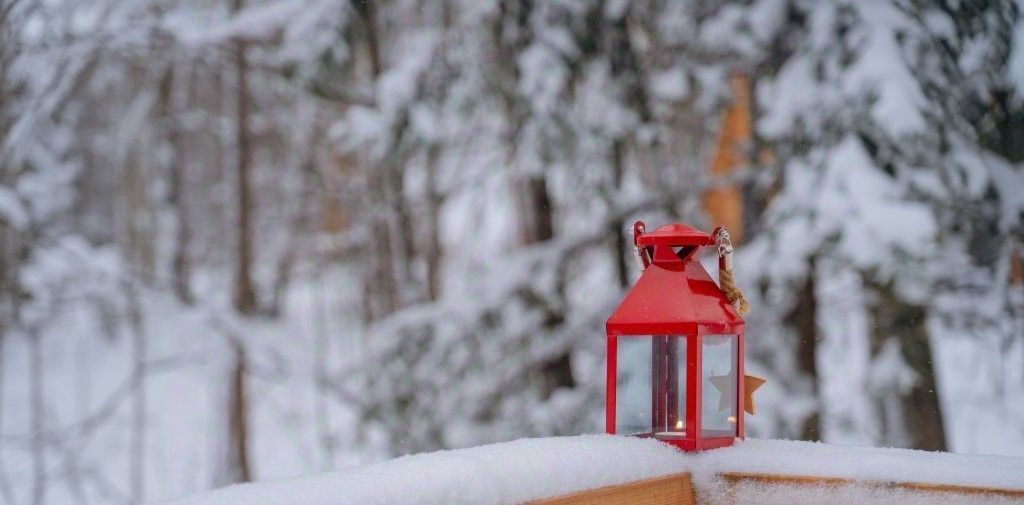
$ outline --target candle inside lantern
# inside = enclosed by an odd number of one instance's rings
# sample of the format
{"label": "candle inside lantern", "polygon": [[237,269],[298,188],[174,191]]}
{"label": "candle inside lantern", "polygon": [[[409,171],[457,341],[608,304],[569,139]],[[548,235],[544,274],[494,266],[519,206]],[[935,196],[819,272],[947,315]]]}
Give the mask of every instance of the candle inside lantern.
{"label": "candle inside lantern", "polygon": [[677,439],[685,437],[684,424],[682,418],[675,423],[674,429],[678,431],[669,431],[659,432],[655,433],[655,437],[659,439]]}
{"label": "candle inside lantern", "polygon": [[666,432],[659,432],[655,433],[655,437],[659,439],[675,439],[684,438],[686,434],[685,432],[668,431]]}

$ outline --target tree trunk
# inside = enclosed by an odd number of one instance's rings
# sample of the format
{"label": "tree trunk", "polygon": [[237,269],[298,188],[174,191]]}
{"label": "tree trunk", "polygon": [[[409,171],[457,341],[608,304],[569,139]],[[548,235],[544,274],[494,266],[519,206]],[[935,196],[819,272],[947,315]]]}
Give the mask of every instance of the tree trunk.
{"label": "tree trunk", "polygon": [[[16,317],[17,291],[13,282],[16,277],[15,267],[17,263],[16,242],[13,231],[4,224],[0,222],[0,426],[3,426],[4,415],[6,411],[4,397],[6,375],[5,360],[5,352],[6,340],[9,335],[7,330],[15,325]],[[0,498],[5,504],[14,502],[14,493],[10,482],[7,477],[3,459],[4,453],[0,450]],[[0,164],[0,181],[4,181],[6,173]],[[4,125],[0,122],[0,142],[3,142]],[[3,28],[3,20],[0,16],[0,29]],[[0,74],[0,88],[4,84]],[[2,110],[0,110],[0,121],[2,121]],[[4,65],[0,65],[1,72]]]}
{"label": "tree trunk", "polygon": [[[238,231],[237,252],[234,288],[234,309],[242,315],[251,315],[257,312],[257,299],[251,276],[252,260],[252,231],[251,227],[253,206],[250,182],[251,158],[251,145],[248,127],[248,117],[250,105],[245,42],[238,39],[235,43],[234,53],[237,91],[236,96],[237,202],[237,227]],[[232,342],[234,364],[230,377],[228,396],[228,444],[227,477],[230,482],[248,482],[251,478],[248,445],[248,408],[246,394],[247,364],[244,342],[236,338]],[[239,12],[243,6],[243,0],[232,0],[233,12]]]}
{"label": "tree trunk", "polygon": [[[389,237],[395,245],[392,248],[394,264],[392,270],[396,275],[398,285],[407,286],[413,284],[412,266],[416,256],[416,252],[411,213],[405,193],[404,171],[400,165],[400,161],[396,157],[395,161],[387,160],[382,168],[389,174],[387,192],[389,196],[390,205],[388,210],[393,216],[388,220],[390,232]],[[400,297],[405,290],[397,289],[395,295],[400,306],[410,300]],[[401,139],[405,130],[405,126],[400,126],[396,138]],[[395,142],[393,150],[401,149],[400,142]],[[417,296],[413,291],[413,297]]]}
{"label": "tree trunk", "polygon": [[[184,113],[184,103],[187,99],[189,83],[191,79],[191,74],[182,84],[178,84],[182,77],[176,75],[173,62],[168,68],[162,81],[160,99],[162,116],[166,122],[165,135],[171,151],[171,158],[168,165],[168,183],[167,203],[172,206],[175,217],[175,229],[172,256],[172,286],[175,294],[180,302],[190,305],[194,303],[190,280],[191,266],[189,251],[191,233],[187,209],[186,148],[182,145],[184,140],[178,118]],[[185,90],[179,91],[182,86]]]}
{"label": "tree trunk", "polygon": [[[615,260],[617,276],[621,288],[628,287],[630,281],[628,256],[630,247],[626,239],[625,221],[620,219],[611,221],[609,232],[612,237],[613,256]],[[613,187],[612,198],[616,196],[621,186],[625,168],[624,140],[616,139],[612,144],[612,150],[611,155],[613,175]]]}
{"label": "tree trunk", "polygon": [[[14,328],[18,321],[20,291],[18,287],[18,266],[24,261],[21,245],[18,234],[4,223],[0,221],[0,428],[3,424],[6,404],[4,396],[6,381],[6,355],[5,351],[7,340],[10,336],[9,329]],[[0,502],[14,504],[15,493],[11,482],[7,476],[3,459],[5,451],[0,451]],[[4,116],[3,103],[0,103],[0,144],[4,141],[7,129]],[[0,162],[0,182],[9,184],[7,167]],[[5,82],[2,73],[6,67],[0,60],[0,95],[3,95]],[[0,36],[2,36],[5,25],[3,17],[0,14]],[[0,57],[4,56],[0,48]]]}
{"label": "tree trunk", "polygon": [[[275,318],[280,317],[283,313],[287,295],[291,282],[296,256],[294,249],[289,248],[278,258],[275,270],[275,276],[273,284],[269,306],[264,312],[265,314]],[[293,236],[289,238],[293,241],[297,241],[301,240],[299,230],[305,229],[301,217],[291,222]]]}
{"label": "tree trunk", "polygon": [[[10,319],[6,309],[6,302],[3,295],[0,295],[0,426],[3,426],[3,422],[5,410],[4,398],[5,376],[5,354],[6,332],[7,324]],[[14,495],[12,487],[7,477],[3,457],[2,451],[0,451],[0,502],[14,504]],[[0,251],[0,291],[6,289],[3,266],[5,259],[2,255],[4,251]],[[0,228],[0,237],[4,231]]]}
{"label": "tree trunk", "polygon": [[437,301],[440,297],[442,285],[440,275],[441,271],[443,254],[440,233],[440,214],[443,198],[438,189],[437,184],[438,161],[441,151],[440,145],[431,145],[427,152],[426,196],[427,202],[427,241],[424,254],[426,266],[426,291],[428,300]]}
{"label": "tree trunk", "polygon": [[395,311],[398,307],[396,278],[394,270],[394,249],[390,224],[387,213],[381,202],[386,194],[383,178],[379,171],[372,170],[368,177],[370,181],[368,194],[369,198],[369,217],[371,236],[367,245],[366,259],[369,264],[363,279],[364,295],[364,321],[369,323]]}
{"label": "tree trunk", "polygon": [[321,455],[320,471],[329,471],[333,466],[335,444],[331,429],[329,406],[327,402],[329,393],[327,385],[328,375],[328,357],[331,351],[330,346],[330,336],[328,328],[328,316],[330,309],[328,299],[327,278],[325,261],[320,260],[318,263],[320,274],[315,281],[314,303],[315,319],[313,379],[316,392],[313,405],[315,429]]}
{"label": "tree trunk", "polygon": [[[251,160],[252,154],[248,120],[250,103],[248,85],[248,76],[246,54],[246,43],[238,39],[235,43],[234,54],[237,90],[236,97],[236,107],[237,193],[237,225],[238,229],[237,252],[234,293],[234,304],[237,311],[242,314],[254,314],[257,309],[256,295],[251,274],[253,256],[252,249],[252,196],[250,184]],[[234,12],[240,11],[243,5],[243,0],[231,0]]]}
{"label": "tree trunk", "polygon": [[227,481],[232,482],[247,482],[251,480],[250,464],[248,446],[248,405],[246,392],[247,358],[244,346],[239,342],[233,342],[234,365],[229,382],[229,404],[228,421],[229,427]]}
{"label": "tree trunk", "polygon": [[[408,279],[408,257],[411,253],[411,243],[408,212],[404,203],[402,171],[397,168],[405,123],[400,121],[392,133],[392,141],[382,160],[373,160],[377,164],[368,171],[368,219],[371,238],[367,253],[369,265],[363,278],[364,296],[364,320],[369,323],[395,312],[401,305],[400,278]],[[371,83],[376,83],[383,73],[383,62],[376,3],[357,0],[351,0],[351,4],[361,19],[364,31]]]}
{"label": "tree trunk", "polygon": [[[508,124],[506,140],[509,150],[509,163],[514,165],[521,131],[529,112],[525,106],[526,100],[515,92],[515,84],[521,77],[518,66],[513,63],[521,52],[528,46],[531,36],[529,22],[532,4],[528,2],[503,1],[498,4],[501,20],[514,20],[510,23],[500,22],[495,33],[496,39],[499,79],[514,83],[501,93],[504,114]],[[555,237],[554,210],[545,172],[518,174],[511,182],[518,226],[519,242],[526,246],[549,241]],[[567,351],[538,364],[540,394],[546,398],[559,388],[571,388],[575,386],[572,369],[572,351]],[[549,325],[560,324],[563,318],[561,314],[548,314]]]}
{"label": "tree trunk", "polygon": [[130,149],[123,170],[122,186],[126,206],[122,211],[124,215],[124,226],[125,246],[133,273],[148,284],[152,284],[155,270],[154,224],[155,220],[150,195],[150,168],[147,164],[149,160],[146,153],[149,142],[143,140],[138,147]]}
{"label": "tree trunk", "polygon": [[891,283],[872,286],[874,299],[869,310],[874,322],[870,339],[870,350],[873,361],[877,361],[890,346],[895,345],[904,364],[915,375],[910,385],[896,383],[877,385],[873,393],[882,425],[882,442],[887,444],[931,451],[946,451],[947,447],[944,429],[944,421],[939,400],[930,342],[926,327],[926,311],[924,307],[902,300]]}
{"label": "tree trunk", "polygon": [[147,349],[144,322],[136,291],[131,284],[132,280],[126,282],[128,302],[128,317],[132,335],[133,367],[133,379],[135,386],[132,409],[131,448],[131,463],[129,471],[130,495],[134,503],[145,503],[145,473],[146,413],[147,403],[145,378],[147,373],[145,369]]}
{"label": "tree trunk", "polygon": [[380,45],[376,19],[376,2],[370,2],[362,0],[351,0],[351,3],[356,12],[363,18],[363,24],[366,31],[366,37],[371,74],[375,80],[382,72],[382,61],[380,53]]}
{"label": "tree trunk", "polygon": [[820,340],[820,332],[817,324],[818,306],[816,292],[817,258],[810,257],[808,267],[808,273],[800,290],[796,304],[786,316],[783,323],[793,329],[797,337],[796,348],[796,363],[800,376],[806,380],[811,390],[810,394],[815,398],[815,408],[804,421],[800,436],[802,440],[821,440],[820,421],[821,417],[820,406],[819,380],[816,362],[818,344]]}
{"label": "tree trunk", "polygon": [[31,453],[33,480],[31,490],[31,504],[40,505],[45,502],[47,486],[45,443],[44,445],[45,418],[44,406],[43,361],[41,335],[36,331],[29,331],[29,413],[32,430]]}
{"label": "tree trunk", "polygon": [[[545,176],[541,174],[532,176],[521,182],[521,204],[520,229],[526,245],[544,242],[554,238],[553,210]],[[563,388],[574,388],[576,384],[572,370],[572,351],[567,351],[539,364],[541,397],[547,399],[557,390]],[[551,321],[550,325],[562,323],[562,314],[551,314]]]}
{"label": "tree trunk", "polygon": [[522,243],[527,245],[534,244],[549,240],[554,237],[553,218],[553,210],[545,176],[541,174],[533,174],[519,181],[518,190],[520,205],[519,227]]}

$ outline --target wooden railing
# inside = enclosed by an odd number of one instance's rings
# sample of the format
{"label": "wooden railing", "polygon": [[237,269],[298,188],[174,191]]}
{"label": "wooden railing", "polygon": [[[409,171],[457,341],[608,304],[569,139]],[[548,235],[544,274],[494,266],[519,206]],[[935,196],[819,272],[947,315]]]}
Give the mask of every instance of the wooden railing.
{"label": "wooden railing", "polygon": [[554,498],[536,501],[532,505],[681,505],[696,505],[696,500],[694,490],[689,474],[683,473],[641,481],[580,492]]}
{"label": "wooden railing", "polygon": [[[944,498],[961,497],[989,497],[1002,499],[1009,503],[1024,503],[1024,489],[1011,489],[909,482],[866,481],[838,478],[732,472],[718,475],[726,487],[720,501],[725,505],[736,503],[736,491],[747,485],[790,487],[821,487],[832,488],[855,487],[881,490],[895,489],[933,497],[939,504]],[[700,501],[689,474],[682,473],[647,480],[579,492],[533,502],[531,505],[695,505],[699,503],[719,503]]]}

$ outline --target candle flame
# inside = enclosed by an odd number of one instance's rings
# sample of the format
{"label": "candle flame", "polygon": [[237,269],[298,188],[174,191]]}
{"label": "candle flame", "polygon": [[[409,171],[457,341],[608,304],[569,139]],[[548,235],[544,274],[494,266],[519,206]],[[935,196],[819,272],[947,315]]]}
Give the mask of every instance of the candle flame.
{"label": "candle flame", "polygon": [[683,428],[683,422],[682,420],[678,420],[675,426],[675,429],[680,430],[684,429]]}
{"label": "candle flame", "polygon": [[736,416],[730,416],[726,419],[731,423],[736,423],[737,421],[737,420]]}

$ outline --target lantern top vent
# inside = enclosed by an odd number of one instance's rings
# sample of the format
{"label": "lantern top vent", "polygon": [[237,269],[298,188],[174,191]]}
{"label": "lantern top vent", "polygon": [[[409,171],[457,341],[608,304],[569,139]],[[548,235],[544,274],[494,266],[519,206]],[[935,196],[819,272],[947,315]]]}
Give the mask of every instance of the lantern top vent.
{"label": "lantern top vent", "polygon": [[715,244],[714,236],[684,224],[670,224],[662,226],[649,233],[645,232],[642,222],[637,224],[639,228],[635,230],[635,242],[637,246],[709,246]]}

